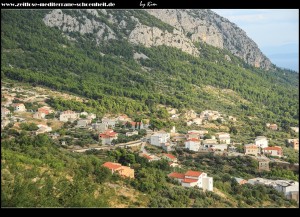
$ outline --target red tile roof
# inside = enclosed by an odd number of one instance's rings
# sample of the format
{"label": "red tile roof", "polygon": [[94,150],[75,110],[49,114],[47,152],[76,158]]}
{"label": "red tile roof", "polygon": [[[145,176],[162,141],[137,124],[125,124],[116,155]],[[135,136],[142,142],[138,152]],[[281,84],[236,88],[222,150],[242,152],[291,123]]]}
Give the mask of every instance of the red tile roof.
{"label": "red tile roof", "polygon": [[16,103],[12,105],[15,107],[18,106],[24,106],[24,104],[22,103]]}
{"label": "red tile roof", "polygon": [[266,151],[271,150],[282,151],[282,148],[278,146],[274,146],[276,147],[267,147],[262,150],[268,150]]}
{"label": "red tile roof", "polygon": [[173,159],[177,159],[174,155],[170,154],[165,154],[163,155],[169,158],[175,160]]}
{"label": "red tile roof", "polygon": [[49,109],[44,108],[42,107],[43,108],[38,108],[38,112],[45,113],[45,114],[49,114]]}
{"label": "red tile roof", "polygon": [[108,130],[103,133],[99,134],[100,137],[105,138],[115,137],[117,134],[118,133],[111,131],[113,130]]}
{"label": "red tile roof", "polygon": [[143,154],[143,157],[147,158],[149,160],[154,159],[152,157],[146,154]]}
{"label": "red tile roof", "polygon": [[187,183],[193,183],[199,181],[196,179],[190,179],[186,178],[182,180],[182,182]]}
{"label": "red tile roof", "polygon": [[172,178],[183,179],[185,178],[185,175],[181,173],[173,172],[168,175],[168,176]]}
{"label": "red tile roof", "polygon": [[199,171],[192,171],[190,170],[186,172],[185,175],[185,176],[198,177],[203,173]]}
{"label": "red tile roof", "polygon": [[109,169],[114,170],[119,168],[123,166],[122,165],[117,163],[109,162],[107,162],[103,164],[103,166]]}

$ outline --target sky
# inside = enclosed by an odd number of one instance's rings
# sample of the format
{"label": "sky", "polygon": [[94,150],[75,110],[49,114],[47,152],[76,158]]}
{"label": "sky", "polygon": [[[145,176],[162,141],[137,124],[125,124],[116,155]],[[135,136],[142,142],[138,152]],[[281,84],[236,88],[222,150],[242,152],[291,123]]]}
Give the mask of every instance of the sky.
{"label": "sky", "polygon": [[299,72],[299,9],[213,9],[213,11],[229,20],[237,25],[246,32],[249,37],[254,41],[262,51],[271,61],[271,62],[280,67],[291,69]]}

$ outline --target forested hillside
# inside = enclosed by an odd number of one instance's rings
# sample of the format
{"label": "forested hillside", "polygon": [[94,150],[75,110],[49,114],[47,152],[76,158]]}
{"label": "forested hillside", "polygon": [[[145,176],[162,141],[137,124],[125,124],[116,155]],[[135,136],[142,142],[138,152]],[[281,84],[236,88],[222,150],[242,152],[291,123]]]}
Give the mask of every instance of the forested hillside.
{"label": "forested hillside", "polygon": [[[225,123],[231,138],[241,144],[253,142],[254,137],[267,134],[273,145],[284,145],[285,138],[293,138],[297,135],[289,128],[299,126],[299,73],[274,67],[267,70],[250,65],[226,49],[217,48],[200,41],[195,42],[191,45],[200,55],[193,55],[178,48],[166,45],[146,46],[127,40],[135,26],[134,17],[142,25],[158,28],[171,34],[173,27],[143,10],[114,10],[110,12],[120,24],[126,17],[126,27],[120,28],[110,16],[101,14],[94,19],[103,24],[103,32],[94,31],[82,33],[54,26],[47,26],[43,20],[52,10],[1,10],[1,81],[5,81],[10,87],[25,86],[30,87],[34,86],[82,97],[81,101],[60,97],[51,97],[45,101],[58,113],[68,109],[78,112],[94,112],[100,120],[106,114],[126,114],[135,121],[148,120],[159,129],[169,130],[174,125],[183,135],[189,129],[184,122],[171,121],[165,107],[177,108],[180,114],[191,109],[198,113],[209,109],[238,118],[238,124]],[[107,151],[90,150],[84,153],[74,153],[62,147],[61,141],[55,141],[46,134],[33,135],[33,130],[12,125],[6,127],[1,135],[1,205],[5,207],[295,207],[297,202],[287,200],[284,195],[269,187],[254,185],[239,185],[231,176],[248,178],[261,177],[298,180],[298,172],[284,169],[272,165],[271,172],[262,172],[257,169],[257,162],[250,157],[228,157],[208,155],[196,156],[192,153],[176,149],[173,153],[182,162],[183,168],[175,169],[180,172],[190,169],[207,171],[214,179],[216,192],[204,192],[199,189],[186,189],[166,176],[174,170],[165,160],[149,163],[131,149],[118,149]],[[100,165],[107,161],[118,162],[135,169],[135,180],[123,179]],[[68,131],[70,123],[61,123],[62,127],[52,132],[71,137]],[[98,140],[98,134],[84,131],[80,136],[89,141]],[[292,163],[297,162],[296,152],[292,148],[286,160]],[[277,123],[281,131],[272,131],[266,128],[266,123]],[[63,10],[64,14],[75,16],[83,15],[77,10]],[[88,13],[83,12],[84,16],[91,17]],[[211,130],[216,134],[219,129]],[[161,154],[162,150],[155,150]],[[217,119],[214,123],[219,124]]]}
{"label": "forested hillside", "polygon": [[[67,91],[93,99],[91,103],[102,114],[108,111],[117,112],[125,112],[129,114],[142,111],[147,112],[154,108],[154,104],[162,104],[181,109],[193,108],[197,110],[210,109],[218,109],[222,111],[231,111],[240,115],[257,116],[265,120],[281,123],[282,128],[298,124],[299,111],[298,106],[299,97],[298,88],[299,74],[278,69],[270,71],[261,70],[248,65],[225,50],[217,49],[201,42],[196,45],[201,52],[199,58],[187,54],[177,49],[163,46],[150,48],[134,45],[125,40],[115,40],[105,41],[96,46],[92,35],[83,35],[77,34],[75,42],[69,40],[57,29],[48,27],[41,21],[48,11],[21,11],[2,11],[2,42],[2,61],[1,76],[17,80],[29,82],[35,85],[44,85],[57,90]],[[230,105],[220,103],[211,95],[202,89],[208,85],[223,89],[230,89],[234,91],[241,97],[249,101],[247,105],[240,102]],[[134,60],[133,53],[142,53],[149,58]]]}

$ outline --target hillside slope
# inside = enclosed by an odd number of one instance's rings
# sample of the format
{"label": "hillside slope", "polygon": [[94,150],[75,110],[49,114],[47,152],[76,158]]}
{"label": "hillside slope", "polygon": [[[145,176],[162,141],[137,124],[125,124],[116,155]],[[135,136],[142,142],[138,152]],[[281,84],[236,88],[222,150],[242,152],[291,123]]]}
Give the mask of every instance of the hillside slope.
{"label": "hillside slope", "polygon": [[[16,10],[2,12],[2,41],[2,76],[39,85],[44,85],[60,91],[68,91],[95,100],[100,113],[111,112],[124,112],[129,114],[152,111],[158,103],[181,109],[187,109],[192,108],[197,110],[216,109],[226,113],[230,112],[242,115],[255,115],[266,121],[275,121],[283,127],[298,125],[299,109],[298,105],[299,97],[298,89],[299,75],[292,72],[275,69],[266,71],[251,66],[225,50],[216,48],[201,42],[196,42],[192,44],[200,52],[198,57],[182,52],[180,48],[174,48],[167,46],[144,46],[132,44],[125,36],[130,34],[129,20],[124,31],[117,31],[118,27],[109,19],[98,14],[101,21],[97,29],[88,30],[90,26],[86,24],[85,31],[90,33],[82,33],[82,26],[76,31],[64,31],[65,25],[55,28],[45,25],[45,18],[54,11],[36,11]],[[221,89],[230,89],[238,94],[242,98],[249,101],[251,105],[244,105],[243,101],[236,101],[234,105],[229,106],[223,103],[218,103],[215,97],[204,91],[207,85]],[[173,27],[155,18],[149,21],[149,14],[143,11],[127,11],[112,10],[116,19],[124,13],[130,13],[139,18],[139,22],[144,22],[168,30]],[[88,12],[80,10],[67,10],[62,13],[70,14],[80,20],[78,16],[84,12],[87,17]],[[97,37],[102,31],[106,33],[106,37]],[[109,33],[108,27],[114,32],[115,36]],[[69,16],[65,15],[63,19],[72,20]]]}

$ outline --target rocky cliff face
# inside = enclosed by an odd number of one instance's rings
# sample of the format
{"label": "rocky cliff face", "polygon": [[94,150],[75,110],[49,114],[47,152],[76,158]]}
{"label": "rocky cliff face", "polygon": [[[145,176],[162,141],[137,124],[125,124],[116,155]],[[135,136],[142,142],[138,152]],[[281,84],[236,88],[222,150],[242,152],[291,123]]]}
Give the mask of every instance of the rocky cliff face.
{"label": "rocky cliff face", "polygon": [[72,32],[77,32],[82,35],[89,34],[93,34],[97,43],[103,40],[116,39],[125,39],[134,44],[140,44],[147,47],[163,45],[174,47],[195,56],[199,56],[199,51],[194,44],[194,42],[203,42],[216,47],[228,50],[235,55],[243,59],[248,63],[257,67],[268,69],[273,65],[262,53],[254,42],[247,36],[245,32],[226,19],[216,14],[210,10],[200,10],[190,9],[186,10],[178,9],[146,10],[150,15],[171,26],[174,30],[164,29],[153,21],[150,26],[145,16],[139,16],[140,11],[133,12],[126,10],[90,10],[73,10],[77,13],[72,13],[58,9],[54,9],[43,18],[43,22],[50,27],[57,27],[63,31],[69,38],[68,34]]}
{"label": "rocky cliff face", "polygon": [[173,33],[169,33],[168,31],[163,31],[156,27],[150,27],[143,25],[139,25],[130,33],[129,37],[129,41],[135,44],[141,44],[147,47],[163,45],[174,47],[180,49],[185,52],[189,53],[195,56],[199,55],[199,51],[198,50],[188,38],[181,32],[175,29],[174,28]]}
{"label": "rocky cliff face", "polygon": [[183,10],[171,9],[166,9],[162,10],[147,10],[147,12],[165,22],[184,32],[186,36],[190,37],[192,41],[202,41],[219,48],[225,48],[235,55],[243,59],[248,63],[257,67],[268,69],[270,68],[272,64],[268,58],[262,53],[254,41],[249,38],[244,31],[226,19],[207,9],[202,9],[198,10],[192,9]]}

